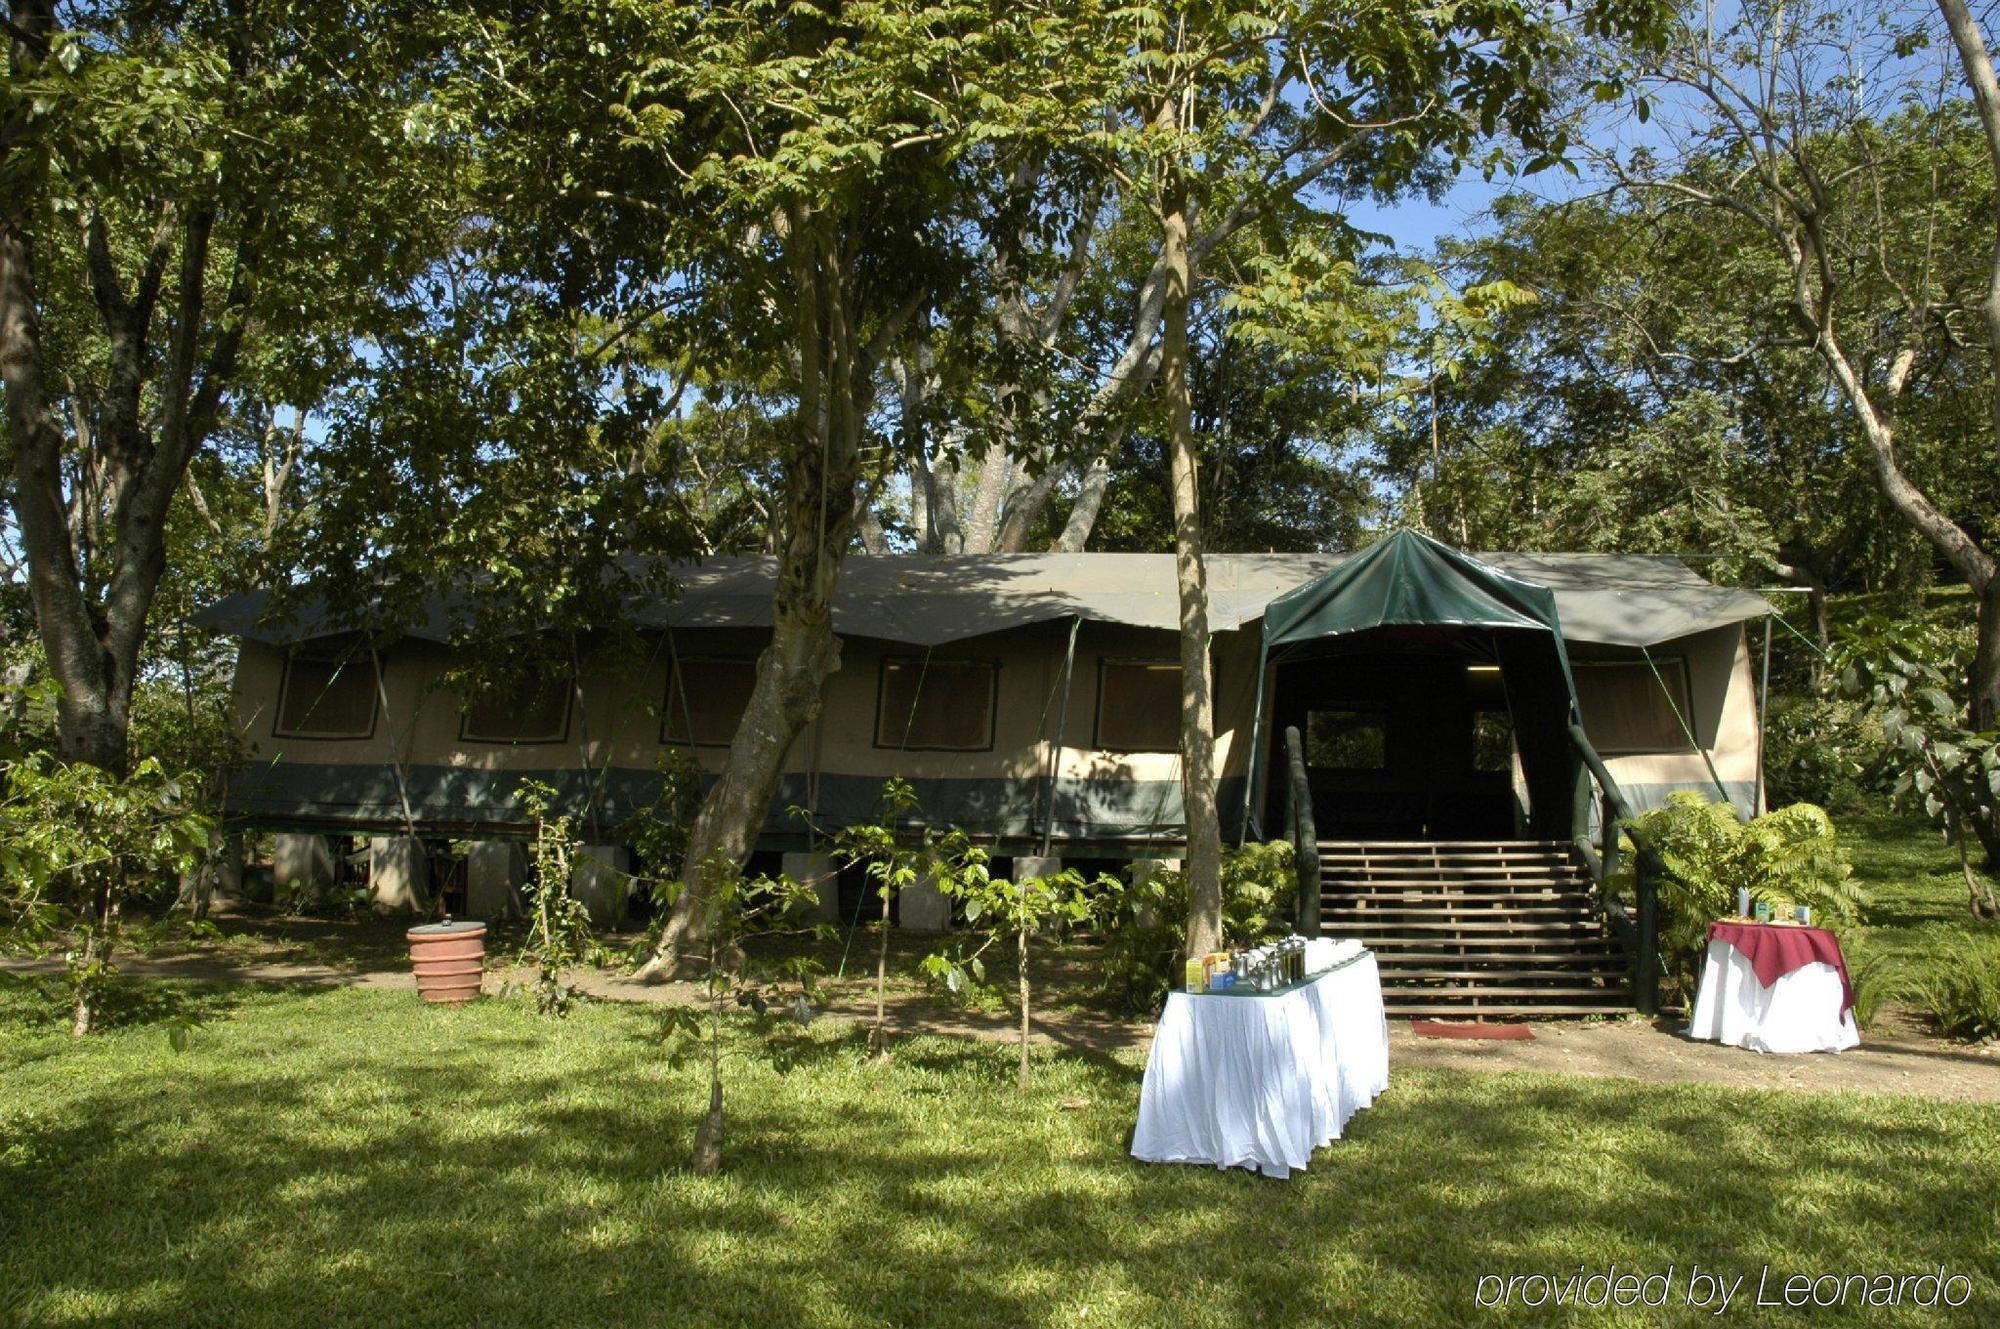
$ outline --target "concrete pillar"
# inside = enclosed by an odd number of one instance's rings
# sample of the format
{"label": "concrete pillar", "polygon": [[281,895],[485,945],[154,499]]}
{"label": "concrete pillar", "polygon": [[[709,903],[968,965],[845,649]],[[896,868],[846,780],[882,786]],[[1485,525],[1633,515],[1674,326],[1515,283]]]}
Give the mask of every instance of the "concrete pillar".
{"label": "concrete pillar", "polygon": [[815,852],[788,852],[782,855],[781,873],[800,883],[812,887],[817,895],[817,904],[805,913],[810,922],[839,922],[839,894],[838,867],[831,855]]}
{"label": "concrete pillar", "polygon": [[621,845],[584,845],[572,865],[570,892],[588,909],[593,927],[614,928],[623,920],[633,859],[630,850]]}
{"label": "concrete pillar", "polygon": [[312,834],[279,834],[274,837],[273,864],[273,881],[276,898],[281,903],[297,895],[316,898],[330,889],[335,879],[335,866],[332,848],[326,836]]}
{"label": "concrete pillar", "polygon": [[369,837],[370,896],[373,907],[380,912],[426,912],[430,906],[428,854],[421,840],[412,836]]}
{"label": "concrete pillar", "polygon": [[[1128,880],[1135,889],[1145,886],[1155,876],[1163,872],[1179,872],[1182,868],[1182,859],[1167,859],[1143,858],[1130,860],[1128,867]],[[1134,917],[1139,926],[1149,928],[1159,926],[1161,922],[1158,912],[1149,902],[1135,907]]]}
{"label": "concrete pillar", "polygon": [[1045,878],[1062,871],[1063,862],[1060,857],[1017,856],[1012,859],[1011,881],[1018,882],[1033,878]]}
{"label": "concrete pillar", "polygon": [[218,898],[243,899],[245,845],[241,832],[225,834],[222,846],[215,859],[213,889]]}
{"label": "concrete pillar", "polygon": [[489,921],[518,917],[525,911],[520,889],[526,878],[526,847],[514,840],[476,841],[470,845],[467,858],[467,913],[470,918]]}
{"label": "concrete pillar", "polygon": [[922,878],[917,882],[903,888],[897,898],[898,926],[906,931],[943,932],[949,930],[951,923],[950,899],[928,878]]}

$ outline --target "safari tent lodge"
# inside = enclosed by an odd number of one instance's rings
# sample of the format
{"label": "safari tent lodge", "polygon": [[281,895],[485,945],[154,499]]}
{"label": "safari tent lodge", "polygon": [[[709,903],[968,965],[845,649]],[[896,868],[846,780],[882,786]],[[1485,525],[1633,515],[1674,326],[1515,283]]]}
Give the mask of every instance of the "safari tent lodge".
{"label": "safari tent lodge", "polygon": [[[1709,584],[1672,556],[1465,553],[1403,531],[1357,554],[1209,555],[1218,792],[1227,840],[1292,838],[1301,852],[1303,921],[1376,947],[1393,1012],[1572,1014],[1629,1009],[1635,1000],[1633,922],[1600,887],[1618,841],[1606,824],[1691,789],[1753,814],[1761,800],[1759,700],[1746,625],[1770,612],[1759,595]],[[339,846],[363,840],[377,898],[392,904],[444,889],[457,912],[480,917],[510,908],[523,869],[520,782],[540,779],[561,791],[600,864],[628,866],[619,826],[659,795],[663,757],[677,749],[706,773],[720,769],[770,624],[773,560],[745,555],[676,567],[677,594],[631,608],[643,650],[583,654],[580,669],[515,696],[459,698],[443,685],[454,637],[442,606],[385,644],[309,611],[277,618],[262,593],[229,598],[201,618],[241,639],[234,698],[247,760],[232,774],[225,803],[237,827],[276,832],[279,883],[338,870]],[[819,717],[793,745],[752,866],[818,880],[827,917],[853,919],[865,888],[821,852],[828,830],[876,815],[883,781],[899,775],[915,785],[926,819],[961,826],[996,855],[996,871],[1043,872],[1051,859],[1099,870],[1149,871],[1182,855],[1177,584],[1170,554],[851,557],[843,573],[833,623],[844,644]],[[918,888],[899,897],[901,926],[949,927],[948,901]],[[629,905],[602,870],[582,884],[606,924]]]}

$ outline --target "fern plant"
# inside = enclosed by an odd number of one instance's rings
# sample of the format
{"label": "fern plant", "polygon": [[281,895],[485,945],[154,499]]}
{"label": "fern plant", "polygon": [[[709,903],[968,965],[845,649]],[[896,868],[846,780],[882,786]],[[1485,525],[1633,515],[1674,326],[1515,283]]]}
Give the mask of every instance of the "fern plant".
{"label": "fern plant", "polygon": [[[1670,794],[1665,805],[1637,818],[1633,828],[1658,850],[1665,872],[1658,885],[1663,973],[1686,994],[1692,994],[1706,946],[1706,930],[1711,921],[1735,912],[1737,890],[1748,889],[1752,902],[1766,902],[1781,916],[1799,904],[1810,906],[1816,922],[1840,930],[1860,922],[1867,904],[1866,894],[1853,879],[1849,858],[1827,813],[1813,804],[1796,804],[1776,809],[1745,824],[1730,806],[1687,791]],[[1629,894],[1632,888],[1629,867],[1618,888]]]}
{"label": "fern plant", "polygon": [[1990,938],[1966,939],[1947,949],[1914,986],[1912,996],[1944,1035],[1975,1041],[2000,1041],[2000,940]]}

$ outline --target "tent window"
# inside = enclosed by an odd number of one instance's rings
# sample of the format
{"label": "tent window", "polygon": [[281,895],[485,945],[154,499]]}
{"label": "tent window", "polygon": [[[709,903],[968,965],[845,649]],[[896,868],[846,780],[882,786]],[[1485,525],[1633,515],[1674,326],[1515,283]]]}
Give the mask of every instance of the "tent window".
{"label": "tent window", "polygon": [[489,688],[474,699],[463,715],[460,737],[463,741],[517,744],[554,743],[566,740],[572,684],[565,674],[537,675],[508,686]]}
{"label": "tent window", "polygon": [[987,750],[992,748],[998,665],[988,662],[889,657],[882,662],[875,741],[877,748],[962,751]]}
{"label": "tent window", "polygon": [[1387,768],[1385,716],[1379,711],[1353,710],[1313,710],[1308,715],[1305,749],[1306,764],[1313,769],[1379,771]]}
{"label": "tent window", "polygon": [[1692,751],[1681,720],[1693,725],[1685,660],[1678,657],[1656,657],[1659,676],[1646,663],[1577,663],[1573,670],[1583,723],[1594,747],[1605,755]]}
{"label": "tent window", "polygon": [[1177,662],[1136,660],[1101,660],[1094,748],[1123,752],[1171,752],[1180,748],[1181,670]]}
{"label": "tent window", "polygon": [[670,669],[662,711],[661,742],[670,744],[727,747],[734,737],[755,685],[756,661],[740,658],[681,657]]}
{"label": "tent window", "polygon": [[337,644],[309,644],[298,647],[288,658],[274,732],[277,736],[334,739],[364,739],[372,736],[378,690],[377,676],[372,655],[349,641]]}

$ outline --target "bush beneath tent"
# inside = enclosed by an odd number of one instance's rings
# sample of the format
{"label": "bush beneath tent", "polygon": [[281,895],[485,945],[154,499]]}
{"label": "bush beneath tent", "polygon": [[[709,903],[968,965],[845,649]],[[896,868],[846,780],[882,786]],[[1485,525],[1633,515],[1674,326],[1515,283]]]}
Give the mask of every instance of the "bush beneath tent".
{"label": "bush beneath tent", "polygon": [[[1158,1007],[1182,971],[1189,894],[1184,872],[1164,869],[1102,900],[1104,991],[1133,1011],[1150,1012]],[[1290,842],[1251,843],[1223,854],[1224,942],[1231,946],[1248,946],[1265,936],[1294,905],[1298,884]]]}

